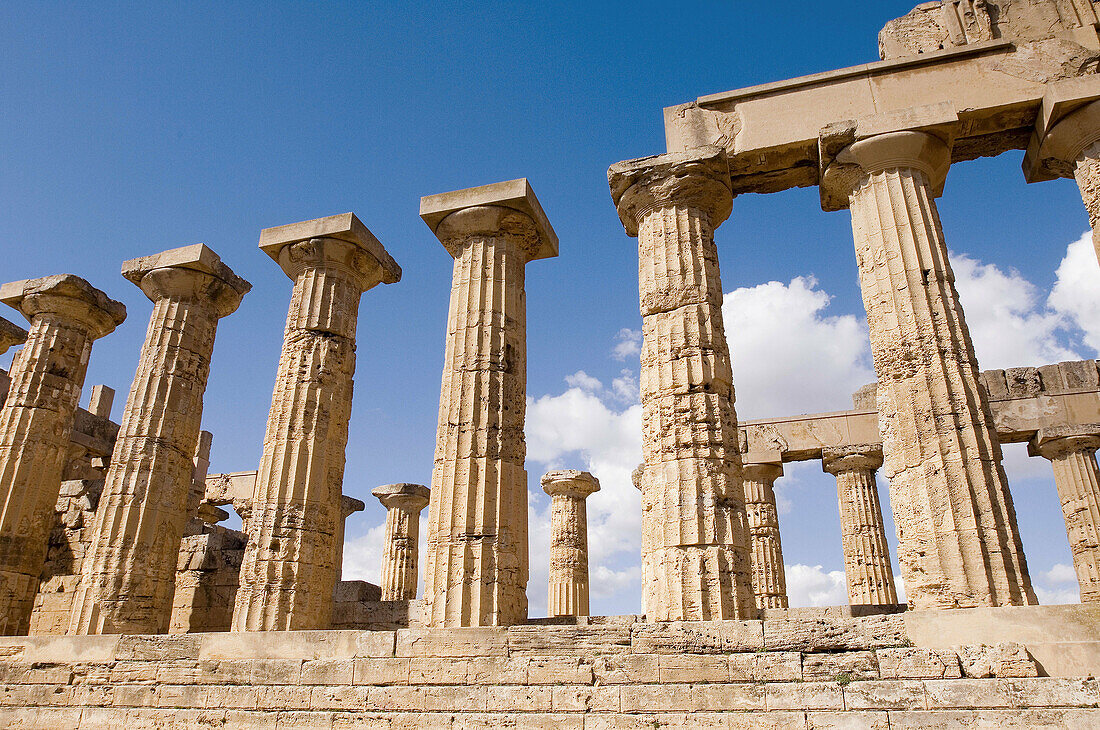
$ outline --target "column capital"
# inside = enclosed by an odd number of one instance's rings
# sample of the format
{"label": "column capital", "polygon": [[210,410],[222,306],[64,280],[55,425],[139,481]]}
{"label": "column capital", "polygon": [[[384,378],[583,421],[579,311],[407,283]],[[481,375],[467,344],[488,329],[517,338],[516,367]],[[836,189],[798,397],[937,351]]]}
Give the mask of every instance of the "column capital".
{"label": "column capital", "polygon": [[917,169],[926,175],[935,197],[942,195],[951,160],[951,147],[937,135],[921,131],[895,131],[876,135],[852,143],[840,150],[828,166],[823,170],[820,183],[822,206],[827,212],[849,208],[849,197],[867,176],[892,169]]}
{"label": "column capital", "polygon": [[167,298],[179,298],[188,300],[213,302],[218,316],[223,317],[235,312],[242,298],[251,288],[251,284],[234,273],[220,258],[216,253],[202,243],[168,250],[149,256],[129,260],[123,263],[121,272],[124,277],[139,287],[152,302]]}
{"label": "column capital", "polygon": [[670,153],[620,162],[611,166],[608,171],[608,180],[612,198],[628,236],[637,238],[640,222],[651,211],[677,205],[694,207],[707,213],[712,228],[716,228],[729,217],[732,211],[733,196],[726,152],[723,148],[709,145],[681,152]]}
{"label": "column capital", "polygon": [[377,487],[371,492],[382,504],[387,509],[401,509],[418,513],[430,502],[430,491],[427,486],[409,483],[396,483]]}
{"label": "column capital", "polygon": [[542,476],[540,482],[545,493],[553,497],[559,495],[582,500],[600,489],[599,481],[589,472],[574,470],[554,470],[546,473]]}
{"label": "column capital", "polygon": [[420,216],[452,256],[456,258],[460,255],[462,241],[473,236],[507,236],[514,239],[530,260],[556,257],[558,253],[558,238],[527,179],[520,179],[421,197]]}
{"label": "column capital", "polygon": [[401,269],[378,240],[359,220],[352,212],[262,230],[258,247],[279,264],[288,277],[295,281],[304,270],[329,267],[344,271],[357,280],[363,292],[380,283],[394,283],[401,280]]}
{"label": "column capital", "polygon": [[744,462],[742,470],[743,477],[750,480],[765,483],[772,485],[784,472],[782,463],[770,462]]}
{"label": "column capital", "polygon": [[862,444],[837,447],[830,447],[822,449],[822,465],[823,471],[835,475],[839,473],[858,470],[876,470],[883,465],[883,452],[880,444]]}
{"label": "column capital", "polygon": [[1076,452],[1100,448],[1100,424],[1093,423],[1068,426],[1062,426],[1040,429],[1036,436],[1029,444],[1029,454],[1033,456],[1038,455],[1050,460]]}
{"label": "column capital", "polygon": [[71,274],[63,274],[34,279],[12,282],[0,286],[0,301],[18,310],[30,321],[37,315],[51,314],[80,323],[87,327],[94,340],[110,333],[126,319],[126,308],[122,303],[111,299],[103,292],[79,277]]}
{"label": "column capital", "polygon": [[345,519],[350,516],[365,509],[365,504],[363,501],[348,495],[341,495],[341,510],[342,518]]}
{"label": "column capital", "polygon": [[1029,183],[1058,177],[1073,178],[1077,158],[1087,149],[1100,140],[1100,100],[1095,100],[1078,107],[1063,116],[1040,137],[1036,135],[1025,156],[1024,167],[1025,177]]}
{"label": "column capital", "polygon": [[0,318],[0,355],[6,353],[11,347],[22,344],[26,341],[28,334],[26,330],[3,318]]}

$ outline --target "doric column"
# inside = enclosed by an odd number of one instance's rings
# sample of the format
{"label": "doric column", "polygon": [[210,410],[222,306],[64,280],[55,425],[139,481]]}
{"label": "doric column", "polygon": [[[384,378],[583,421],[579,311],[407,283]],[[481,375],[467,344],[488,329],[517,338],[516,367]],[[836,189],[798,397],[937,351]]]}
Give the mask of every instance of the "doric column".
{"label": "doric column", "polygon": [[[0,318],[0,356],[5,353],[12,347],[24,343],[28,333],[24,329],[5,319]],[[0,406],[5,402],[10,385],[10,376],[8,372],[0,370]]]}
{"label": "doric column", "polygon": [[432,626],[510,625],[524,622],[527,616],[528,544],[524,429],[526,386],[526,341],[525,266],[529,261],[557,256],[557,237],[525,179],[421,198],[421,216],[454,259],[435,458],[431,488],[425,576],[425,619]]}
{"label": "doric column", "polygon": [[342,494],[341,501],[341,517],[337,524],[337,533],[335,538],[336,550],[336,557],[334,562],[336,570],[335,583],[339,583],[342,579],[342,567],[346,529],[346,519],[352,515],[365,509],[365,503],[361,500]]}
{"label": "doric column", "polygon": [[774,487],[774,482],[784,473],[781,461],[765,462],[752,462],[746,461],[743,466],[743,477],[746,513],[752,542],[752,583],[757,605],[761,608],[788,608],[783,557]]}
{"label": "doric column", "polygon": [[233,273],[214,252],[201,243],[125,262],[121,272],[153,302],[153,309],[136,372],[126,404],[91,535],[89,549],[82,564],[80,588],[74,601],[69,634],[166,634],[170,623],[178,557],[185,527],[199,506],[195,493],[195,452],[199,439],[203,402],[218,320],[234,312],[251,285]]}
{"label": "doric column", "polygon": [[871,348],[878,380],[877,398],[887,477],[899,540],[898,555],[910,607],[919,609],[1035,604],[987,395],[979,385],[977,363],[955,286],[934,198],[941,190],[950,162],[950,148],[936,135],[915,131],[883,133],[854,142],[840,151],[822,180],[822,200],[831,200],[836,208],[850,205],[861,289],[869,325]]}
{"label": "doric column", "polygon": [[882,446],[875,444],[822,449],[822,469],[836,477],[846,581],[850,605],[896,605],[898,601],[875,476],[875,472],[883,463]]}
{"label": "doric column", "polygon": [[93,341],[110,333],[125,319],[125,307],[77,276],[60,275],[5,284],[0,289],[0,301],[19,310],[30,322],[29,336],[12,363],[10,393],[0,412],[0,495],[4,499],[0,519],[0,635],[27,634],[34,598],[46,556],[49,536],[73,424]]}
{"label": "doric column", "polygon": [[387,510],[381,572],[382,601],[412,600],[416,598],[418,574],[419,534],[419,514],[429,503],[430,493],[428,487],[416,484],[398,483],[378,487],[371,491]]}
{"label": "doric column", "polygon": [[541,479],[543,490],[552,497],[551,512],[551,539],[550,543],[547,616],[589,616],[589,574],[586,497],[600,489],[599,481],[590,473],[574,470],[548,471]]}
{"label": "doric column", "polygon": [[[1081,105],[1056,121],[1041,139],[1034,140],[1025,162],[1025,172],[1032,181],[1057,177],[1074,178],[1077,183],[1092,227],[1094,247],[1100,259],[1100,100]],[[1042,117],[1053,111],[1058,111],[1057,106],[1045,101]]]}
{"label": "doric column", "polygon": [[294,284],[262,453],[246,524],[248,539],[233,620],[233,631],[327,629],[330,623],[337,572],[337,537],[340,527],[343,472],[352,399],[357,315],[362,293],[379,284],[399,281],[401,270],[378,241],[352,213],[263,230],[259,247],[276,261]]}
{"label": "doric column", "polygon": [[1074,565],[1080,588],[1081,602],[1100,602],[1100,477],[1095,454],[1100,445],[1100,424],[1041,429],[1029,450],[1051,461],[1056,487],[1062,507]]}
{"label": "doric column", "polygon": [[640,307],[644,325],[641,359],[641,399],[643,411],[642,540],[643,608],[649,621],[750,618],[758,615],[752,587],[750,538],[746,520],[730,358],[722,318],[722,289],[713,230],[731,214],[732,196],[725,152],[716,146],[618,163],[607,172],[612,196],[628,235],[638,237]]}

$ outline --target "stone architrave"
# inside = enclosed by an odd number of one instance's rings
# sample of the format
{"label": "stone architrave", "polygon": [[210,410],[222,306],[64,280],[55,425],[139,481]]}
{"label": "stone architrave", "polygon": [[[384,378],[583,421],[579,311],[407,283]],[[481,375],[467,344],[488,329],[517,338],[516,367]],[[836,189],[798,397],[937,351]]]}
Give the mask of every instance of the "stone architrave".
{"label": "stone architrave", "polygon": [[93,341],[112,332],[125,318],[125,307],[75,275],[60,275],[5,284],[0,289],[0,301],[19,310],[31,323],[26,343],[12,362],[10,392],[0,412],[0,495],[4,496],[0,519],[0,635],[25,634],[29,630],[30,615],[47,552],[48,540],[68,449],[75,411],[79,402]]}
{"label": "stone architrave", "polygon": [[294,284],[261,458],[246,524],[248,539],[233,619],[233,631],[327,629],[330,625],[337,571],[337,538],[340,533],[342,485],[355,364],[355,332],[361,295],[378,284],[398,282],[402,271],[371,232],[351,213],[263,230],[259,247],[276,261]]}
{"label": "stone architrave", "polygon": [[[900,131],[877,131],[842,148],[825,171],[820,188],[825,209],[850,207],[861,290],[868,319],[871,345],[878,380],[877,399],[887,478],[899,541],[898,557],[910,607],[918,610],[1036,603],[1025,560],[987,395],[980,385],[973,346],[958,297],[934,198],[941,193],[951,158],[949,145],[939,136],[941,127],[929,124],[932,132],[914,131],[915,120]],[[827,149],[828,129],[822,135],[822,150]],[[868,123],[867,127],[878,130],[886,123]]]}
{"label": "stone architrave", "polygon": [[788,608],[788,600],[774,483],[783,473],[782,461],[754,461],[746,458],[743,468],[745,506],[752,543],[752,582],[758,608]]}
{"label": "stone architrave", "polygon": [[202,494],[195,494],[196,449],[199,445],[203,401],[219,319],[234,312],[252,285],[235,274],[208,246],[196,244],[125,262],[121,273],[152,301],[153,309],[104,484],[68,632],[76,634],[165,634],[170,626],[178,556],[187,523],[196,514]]}
{"label": "stone architrave", "polygon": [[[12,347],[21,344],[26,341],[28,334],[26,330],[5,319],[0,318],[0,355],[4,354]],[[10,383],[10,376],[8,372],[0,370],[0,407],[6,399]]]}
{"label": "stone architrave", "polygon": [[557,256],[558,238],[525,178],[422,198],[420,214],[454,260],[429,514],[425,572],[425,622],[431,626],[513,625],[526,621],[528,572],[527,477],[525,469],[526,326],[525,267],[529,261]]}
{"label": "stone architrave", "polygon": [[365,510],[365,503],[361,500],[345,495],[341,495],[341,518],[337,524],[337,534],[335,538],[336,550],[335,566],[336,570],[335,583],[338,585],[342,578],[342,568],[347,518],[356,513]]}
{"label": "stone architrave", "polygon": [[545,473],[540,480],[544,491],[551,496],[551,536],[549,560],[547,616],[589,616],[589,573],[586,498],[600,489],[599,481],[590,473],[576,470],[557,470]]}
{"label": "stone architrave", "polygon": [[618,163],[607,172],[612,196],[628,235],[639,239],[639,286],[643,333],[641,360],[641,399],[643,411],[642,538],[643,608],[649,621],[754,618],[758,612],[752,586],[750,537],[746,519],[730,358],[722,318],[722,293],[714,229],[729,216],[733,203],[725,151],[713,146],[682,152]]}
{"label": "stone architrave", "polygon": [[378,498],[387,511],[381,571],[381,600],[386,601],[412,600],[416,598],[418,573],[419,537],[419,514],[430,502],[430,489],[423,485],[404,483],[379,486],[372,491],[372,495]]}
{"label": "stone architrave", "polygon": [[1040,430],[1035,440],[1029,446],[1029,450],[1049,460],[1053,468],[1056,487],[1062,507],[1074,565],[1080,588],[1080,600],[1085,603],[1100,602],[1100,477],[1095,454],[1100,445],[1100,424],[1086,424],[1078,426],[1064,426]]}
{"label": "stone architrave", "polygon": [[1075,179],[1088,214],[1093,234],[1093,241],[1098,259],[1100,259],[1100,99],[1081,106],[1060,119],[1052,126],[1039,143],[1036,163],[1042,174]]}
{"label": "stone architrave", "polygon": [[847,591],[850,605],[896,605],[898,600],[875,476],[875,472],[884,463],[880,444],[825,448],[822,453],[822,468],[836,478]]}

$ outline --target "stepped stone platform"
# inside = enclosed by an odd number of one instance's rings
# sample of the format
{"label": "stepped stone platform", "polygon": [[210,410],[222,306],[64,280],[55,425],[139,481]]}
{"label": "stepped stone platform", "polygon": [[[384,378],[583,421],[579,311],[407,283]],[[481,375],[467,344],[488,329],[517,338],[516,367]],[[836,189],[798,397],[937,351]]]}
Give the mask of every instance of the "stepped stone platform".
{"label": "stepped stone platform", "polygon": [[406,629],[391,631],[304,631],[125,636],[0,637],[0,726],[8,728],[458,728],[558,728],[562,729],[719,728],[1100,728],[1100,685],[1097,681],[1100,608],[1076,605],[854,615],[846,609],[770,611],[765,620],[646,623],[636,616],[577,619],[572,624],[546,622],[506,628]]}

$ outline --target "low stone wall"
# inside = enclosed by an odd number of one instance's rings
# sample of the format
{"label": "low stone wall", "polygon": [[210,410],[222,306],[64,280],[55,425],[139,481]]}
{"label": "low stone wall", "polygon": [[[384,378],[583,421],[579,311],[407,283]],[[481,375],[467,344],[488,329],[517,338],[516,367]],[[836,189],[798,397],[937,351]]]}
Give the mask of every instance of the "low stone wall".
{"label": "low stone wall", "polygon": [[556,728],[562,730],[629,728],[928,728],[932,727],[1065,728],[1100,727],[1100,686],[1095,679],[1039,677],[1037,666],[1020,645],[931,649],[911,646],[903,614],[854,618],[800,618],[714,622],[638,623],[633,616],[588,620],[586,625],[530,625],[506,628],[196,634],[165,636],[4,637],[0,643],[0,726],[11,728],[349,728]]}

